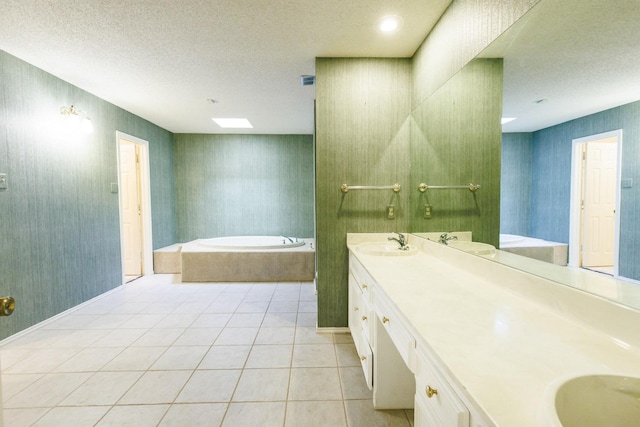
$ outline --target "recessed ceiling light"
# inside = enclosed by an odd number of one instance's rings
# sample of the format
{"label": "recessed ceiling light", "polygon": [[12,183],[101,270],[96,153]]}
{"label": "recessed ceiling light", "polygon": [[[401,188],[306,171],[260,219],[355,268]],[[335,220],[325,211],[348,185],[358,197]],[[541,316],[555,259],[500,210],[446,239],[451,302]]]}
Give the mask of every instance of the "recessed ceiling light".
{"label": "recessed ceiling light", "polygon": [[245,118],[211,118],[215,123],[222,128],[253,128],[250,122]]}
{"label": "recessed ceiling light", "polygon": [[503,125],[512,121],[516,120],[518,118],[502,118],[501,120],[501,124],[503,124]]}
{"label": "recessed ceiling light", "polygon": [[403,22],[402,16],[394,15],[390,15],[382,17],[378,21],[378,29],[385,33],[391,33],[396,31],[402,26]]}

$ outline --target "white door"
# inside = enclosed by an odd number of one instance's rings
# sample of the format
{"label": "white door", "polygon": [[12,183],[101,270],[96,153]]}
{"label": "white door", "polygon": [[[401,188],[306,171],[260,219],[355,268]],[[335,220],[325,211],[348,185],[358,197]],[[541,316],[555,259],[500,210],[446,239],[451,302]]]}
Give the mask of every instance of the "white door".
{"label": "white door", "polygon": [[583,246],[582,263],[583,267],[612,267],[614,262],[615,222],[617,162],[617,145],[615,139],[586,142],[585,156],[584,187],[583,236]]}
{"label": "white door", "polygon": [[139,168],[138,154],[137,145],[122,139],[119,146],[120,148],[120,165],[122,201],[122,221],[124,236],[124,256],[125,276],[138,276],[142,275],[142,237]]}

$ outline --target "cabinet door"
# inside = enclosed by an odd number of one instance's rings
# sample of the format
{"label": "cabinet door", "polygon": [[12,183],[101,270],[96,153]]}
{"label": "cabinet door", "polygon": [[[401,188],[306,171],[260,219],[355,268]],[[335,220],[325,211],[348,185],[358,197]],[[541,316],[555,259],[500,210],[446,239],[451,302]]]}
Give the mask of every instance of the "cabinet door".
{"label": "cabinet door", "polygon": [[462,401],[454,391],[451,385],[446,381],[433,361],[419,348],[417,352],[416,387],[416,401],[421,403],[422,410],[427,413],[432,420],[437,421],[437,425],[449,427],[469,427],[469,411]]}

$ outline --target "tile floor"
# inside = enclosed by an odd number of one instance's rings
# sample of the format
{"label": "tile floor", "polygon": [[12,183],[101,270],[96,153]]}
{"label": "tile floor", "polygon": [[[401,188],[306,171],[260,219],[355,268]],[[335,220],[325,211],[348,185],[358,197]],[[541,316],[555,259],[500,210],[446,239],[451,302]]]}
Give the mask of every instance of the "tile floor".
{"label": "tile floor", "polygon": [[413,424],[413,411],[374,411],[350,334],[316,334],[316,299],[313,283],[290,283],[182,284],[175,275],[156,275],[135,280],[14,340],[6,340],[0,348],[5,427],[36,426],[272,426],[409,426]]}

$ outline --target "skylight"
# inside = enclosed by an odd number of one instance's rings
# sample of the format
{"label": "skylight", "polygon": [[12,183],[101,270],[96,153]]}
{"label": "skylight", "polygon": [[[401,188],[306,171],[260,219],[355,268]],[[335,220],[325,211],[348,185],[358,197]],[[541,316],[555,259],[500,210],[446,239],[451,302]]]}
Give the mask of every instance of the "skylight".
{"label": "skylight", "polygon": [[222,128],[253,128],[252,124],[245,118],[211,118],[215,123]]}

